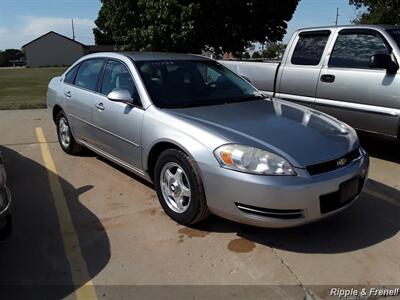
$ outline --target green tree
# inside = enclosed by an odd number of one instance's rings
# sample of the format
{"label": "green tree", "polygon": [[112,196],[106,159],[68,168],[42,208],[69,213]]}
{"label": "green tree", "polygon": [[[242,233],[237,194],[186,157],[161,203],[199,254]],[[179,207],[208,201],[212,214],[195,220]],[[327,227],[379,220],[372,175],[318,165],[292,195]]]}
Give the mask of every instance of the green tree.
{"label": "green tree", "polygon": [[251,57],[253,59],[258,59],[262,58],[262,55],[257,51],[253,52],[253,53]]}
{"label": "green tree", "polygon": [[93,32],[95,37],[95,41],[97,45],[115,45],[116,43],[112,36],[112,32],[108,29],[110,26],[107,22],[112,16],[111,10],[101,9],[99,12],[97,19],[95,20],[95,24],[97,27],[93,29]]}
{"label": "green tree", "polygon": [[[198,53],[202,50],[209,50],[219,53],[228,52],[241,53],[253,42],[263,42],[267,40],[274,41],[281,40],[286,32],[287,23],[291,18],[297,6],[299,0],[274,1],[270,0],[178,0],[101,0],[102,4],[94,31],[96,43],[102,44],[114,41],[123,50],[169,51]],[[275,16],[270,18],[265,16]]]}
{"label": "green tree", "polygon": [[20,50],[16,49],[7,49],[3,51],[0,51],[0,65],[1,67],[5,66],[9,66],[11,65],[10,61],[13,60],[20,60],[20,59],[25,57],[24,53]]}
{"label": "green tree", "polygon": [[250,59],[250,54],[248,52],[244,52],[244,55],[243,53],[242,58],[246,60]]}
{"label": "green tree", "polygon": [[391,24],[396,25],[400,24],[400,0],[349,0],[350,4],[355,6],[359,13],[357,17],[351,22],[361,24]]}
{"label": "green tree", "polygon": [[275,58],[279,58],[284,52],[286,48],[286,45],[282,43],[278,42],[279,43],[269,43],[266,47],[262,52],[262,57],[270,59]]}

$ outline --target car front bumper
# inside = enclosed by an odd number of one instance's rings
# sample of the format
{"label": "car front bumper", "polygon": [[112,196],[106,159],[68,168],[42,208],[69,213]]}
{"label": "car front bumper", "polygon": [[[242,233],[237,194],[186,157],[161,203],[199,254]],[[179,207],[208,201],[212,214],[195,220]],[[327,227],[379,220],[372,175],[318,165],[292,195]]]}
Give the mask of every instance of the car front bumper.
{"label": "car front bumper", "polygon": [[0,211],[0,242],[6,239],[10,234],[12,230],[12,226],[11,207],[11,194],[8,188],[6,186],[1,189],[0,193],[4,193],[3,194],[6,200],[6,204],[5,208]]}
{"label": "car front bumper", "polygon": [[[202,175],[208,206],[211,212],[224,218],[246,224],[263,227],[279,228],[299,226],[335,214],[349,206],[359,195],[367,179],[369,164],[369,155],[365,154],[347,166],[337,170],[318,175],[311,176],[303,169],[296,169],[298,176],[265,176],[242,173],[215,166],[199,164]],[[355,178],[359,179],[359,188],[357,194],[347,201],[341,203],[334,197],[339,193],[340,185]],[[328,203],[329,211],[324,208]]]}

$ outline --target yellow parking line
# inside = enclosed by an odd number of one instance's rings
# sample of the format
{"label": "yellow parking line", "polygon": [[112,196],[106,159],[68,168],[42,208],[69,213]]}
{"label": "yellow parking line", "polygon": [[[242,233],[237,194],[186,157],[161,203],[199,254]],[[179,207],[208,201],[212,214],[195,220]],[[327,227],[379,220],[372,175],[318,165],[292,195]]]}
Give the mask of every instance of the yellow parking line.
{"label": "yellow parking line", "polygon": [[90,299],[97,299],[96,293],[88,272],[86,263],[83,257],[77,235],[75,231],[70,213],[65,196],[63,192],[61,183],[58,177],[56,167],[53,159],[50,153],[42,128],[40,127],[35,129],[38,142],[40,146],[42,156],[47,172],[50,189],[51,190],[58,218],[60,230],[67,259],[69,263],[73,283],[77,289],[75,292],[77,300]]}

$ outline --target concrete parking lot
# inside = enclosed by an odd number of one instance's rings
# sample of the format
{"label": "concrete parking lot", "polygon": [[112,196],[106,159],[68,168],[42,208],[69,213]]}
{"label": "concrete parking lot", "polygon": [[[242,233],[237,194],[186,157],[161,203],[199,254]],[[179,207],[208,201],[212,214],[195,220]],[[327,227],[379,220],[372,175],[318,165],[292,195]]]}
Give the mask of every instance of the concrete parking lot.
{"label": "concrete parking lot", "polygon": [[216,293],[210,286],[225,285],[218,293],[231,293],[236,297],[248,292],[236,286],[255,285],[263,299],[274,294],[275,299],[304,299],[304,290],[316,299],[329,297],[329,286],[354,285],[368,285],[387,286],[400,284],[400,152],[397,144],[368,137],[362,137],[362,143],[371,155],[371,168],[366,189],[355,204],[341,214],[314,224],[292,229],[263,229],[245,226],[214,217],[192,228],[184,227],[170,220],[162,211],[152,186],[126,171],[88,151],[83,156],[69,156],[62,152],[57,141],[54,124],[46,110],[27,110],[23,111],[0,111],[0,145],[5,157],[9,186],[12,191],[14,203],[14,231],[10,239],[0,246],[0,284],[7,287],[10,293],[36,295],[40,298],[115,299],[140,287],[144,289],[134,291],[150,295],[161,294],[170,299],[176,299],[170,285],[198,285],[191,288],[183,287],[178,291],[189,298],[190,291],[198,289],[200,299],[208,293]]}

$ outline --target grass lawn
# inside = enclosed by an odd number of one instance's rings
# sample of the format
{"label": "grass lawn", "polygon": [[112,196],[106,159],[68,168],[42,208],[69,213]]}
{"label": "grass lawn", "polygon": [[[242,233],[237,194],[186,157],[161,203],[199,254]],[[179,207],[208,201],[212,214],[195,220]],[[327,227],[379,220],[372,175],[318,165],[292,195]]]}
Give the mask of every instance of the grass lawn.
{"label": "grass lawn", "polygon": [[51,78],[61,75],[64,72],[65,68],[0,68],[0,110],[11,109],[23,109],[42,108],[46,107],[46,99],[47,87]]}

